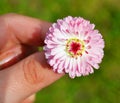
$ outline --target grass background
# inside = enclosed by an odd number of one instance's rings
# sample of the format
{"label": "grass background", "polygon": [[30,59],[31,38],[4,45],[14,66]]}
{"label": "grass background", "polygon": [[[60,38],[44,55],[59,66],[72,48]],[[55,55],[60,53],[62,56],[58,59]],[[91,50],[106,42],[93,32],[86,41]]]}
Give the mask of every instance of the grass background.
{"label": "grass background", "polygon": [[99,70],[95,70],[95,73],[90,75],[86,77],[76,78],[74,80],[70,79],[67,75],[62,78],[53,84],[37,93],[36,102],[34,103],[120,103],[120,51],[120,0],[0,0],[0,15],[11,12],[22,14],[33,17],[45,20],[52,22],[55,22],[58,18],[62,18],[69,15],[74,16],[81,16],[85,18],[90,20],[91,22],[96,24],[96,28],[101,32],[105,41],[105,55],[102,63]]}

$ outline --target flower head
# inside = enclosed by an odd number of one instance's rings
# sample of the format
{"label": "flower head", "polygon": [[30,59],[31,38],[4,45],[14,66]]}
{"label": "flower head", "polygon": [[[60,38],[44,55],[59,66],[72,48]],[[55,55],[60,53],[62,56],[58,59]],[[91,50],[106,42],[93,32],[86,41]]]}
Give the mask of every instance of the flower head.
{"label": "flower head", "polygon": [[83,75],[84,76],[94,72],[93,68],[98,69],[99,67],[99,63],[101,63],[104,54],[103,50],[104,46],[104,42],[101,35],[98,30],[94,30],[95,25],[90,23],[89,21],[84,19],[80,17],[73,17],[69,16],[63,19],[60,19],[50,27],[45,39],[45,43],[46,45],[44,46],[45,54],[49,64],[53,67],[53,70],[59,73],[68,73],[71,78],[74,78],[75,76],[79,76]]}

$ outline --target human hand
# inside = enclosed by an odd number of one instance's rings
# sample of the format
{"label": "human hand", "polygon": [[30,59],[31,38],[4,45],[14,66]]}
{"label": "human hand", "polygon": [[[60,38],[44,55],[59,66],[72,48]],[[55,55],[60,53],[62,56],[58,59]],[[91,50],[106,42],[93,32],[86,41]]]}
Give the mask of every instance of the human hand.
{"label": "human hand", "polygon": [[38,52],[37,48],[44,45],[44,41],[45,35],[47,31],[51,24],[47,22],[28,17],[15,14],[8,14],[0,16],[0,103],[32,103],[32,102],[34,98],[32,99],[28,96],[30,96],[45,87],[52,83],[64,75],[62,74],[58,74],[52,71],[51,67],[47,64],[44,56],[44,52]]}

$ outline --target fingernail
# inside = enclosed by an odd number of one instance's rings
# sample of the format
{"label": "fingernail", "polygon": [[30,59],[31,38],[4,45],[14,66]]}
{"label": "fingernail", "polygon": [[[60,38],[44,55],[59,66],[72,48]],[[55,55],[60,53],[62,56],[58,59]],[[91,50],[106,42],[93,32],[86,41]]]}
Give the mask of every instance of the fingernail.
{"label": "fingernail", "polygon": [[21,59],[22,51],[22,47],[21,46],[17,46],[15,47],[14,47],[11,49],[5,52],[0,54],[0,70],[1,70],[7,67],[12,65]]}

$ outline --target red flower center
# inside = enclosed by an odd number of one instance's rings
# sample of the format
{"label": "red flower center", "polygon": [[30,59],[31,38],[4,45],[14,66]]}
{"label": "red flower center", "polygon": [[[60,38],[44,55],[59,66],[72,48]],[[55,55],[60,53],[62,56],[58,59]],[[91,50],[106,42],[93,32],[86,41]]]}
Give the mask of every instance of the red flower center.
{"label": "red flower center", "polygon": [[70,45],[70,52],[72,52],[75,56],[77,53],[81,48],[81,44],[76,42],[72,42]]}
{"label": "red flower center", "polygon": [[72,38],[68,40],[67,41],[66,46],[66,50],[68,54],[72,57],[77,58],[78,56],[82,56],[83,52],[85,49],[84,41],[82,41],[76,38]]}

